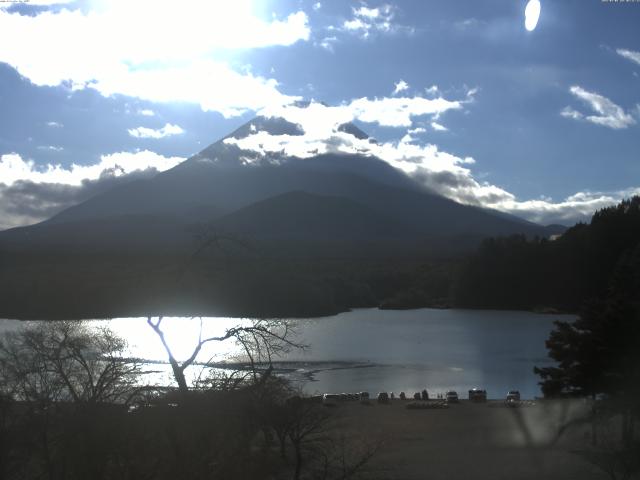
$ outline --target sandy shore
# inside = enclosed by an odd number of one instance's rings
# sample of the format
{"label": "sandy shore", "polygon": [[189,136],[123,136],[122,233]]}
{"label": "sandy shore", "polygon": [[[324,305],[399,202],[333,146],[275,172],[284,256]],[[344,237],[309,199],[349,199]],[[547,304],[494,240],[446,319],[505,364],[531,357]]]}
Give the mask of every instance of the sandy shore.
{"label": "sandy shore", "polygon": [[585,405],[580,402],[539,402],[518,408],[506,407],[501,400],[475,404],[464,400],[445,409],[410,410],[406,408],[407,401],[394,400],[391,405],[347,403],[335,407],[337,420],[342,428],[368,442],[381,442],[381,446],[371,465],[380,478],[409,480],[418,479],[544,479],[583,480],[608,478],[603,473],[574,452],[589,447],[589,426],[583,425],[570,429],[555,441],[560,425],[584,412]]}

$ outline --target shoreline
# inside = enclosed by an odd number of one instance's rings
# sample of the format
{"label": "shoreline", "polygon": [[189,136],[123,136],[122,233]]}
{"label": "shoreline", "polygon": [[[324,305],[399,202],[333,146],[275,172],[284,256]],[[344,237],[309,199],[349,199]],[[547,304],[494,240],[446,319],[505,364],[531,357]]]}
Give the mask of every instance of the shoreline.
{"label": "shoreline", "polygon": [[314,320],[331,317],[350,312],[367,310],[396,312],[428,310],[463,311],[470,311],[528,313],[540,315],[579,315],[579,312],[566,311],[549,307],[542,307],[531,309],[519,309],[488,307],[475,307],[441,306],[436,305],[432,306],[416,307],[401,308],[403,307],[385,308],[380,306],[364,307],[356,307],[309,316],[302,315],[282,316],[273,316],[229,315],[222,312],[213,311],[209,313],[176,312],[160,315],[156,314],[150,315],[137,312],[113,316],[103,316],[95,315],[83,317],[51,315],[47,318],[39,316],[24,316],[18,315],[11,318],[0,316],[0,320],[25,322],[30,321],[99,321],[112,320],[122,318],[144,318],[161,316],[165,317],[192,318],[220,318],[270,320]]}

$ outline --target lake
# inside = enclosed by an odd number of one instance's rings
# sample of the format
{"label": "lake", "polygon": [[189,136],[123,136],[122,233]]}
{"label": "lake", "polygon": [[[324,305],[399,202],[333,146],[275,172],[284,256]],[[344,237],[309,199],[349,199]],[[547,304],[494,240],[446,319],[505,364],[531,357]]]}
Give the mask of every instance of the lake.
{"label": "lake", "polygon": [[[305,351],[292,351],[278,361],[277,369],[307,393],[370,391],[373,395],[380,391],[405,392],[409,395],[426,388],[432,396],[453,388],[466,399],[466,390],[475,387],[485,388],[490,398],[502,398],[509,389],[518,389],[526,399],[539,396],[538,378],[533,374],[533,366],[550,365],[544,343],[556,319],[571,320],[573,315],[545,315],[526,312],[451,309],[447,310],[427,309],[396,311],[372,309],[358,309],[329,317],[293,320],[298,333],[297,341],[309,345]],[[107,325],[130,342],[128,355],[149,360],[147,367],[155,381],[167,383],[171,380],[169,366],[150,362],[166,361],[166,355],[158,338],[146,323],[145,317],[92,321],[96,325]],[[188,358],[200,332],[200,319],[171,317],[163,319],[163,329],[176,358]],[[202,362],[242,359],[239,347],[228,341],[207,344],[197,359]],[[221,334],[227,328],[249,320],[233,318],[202,318],[204,336]],[[1,320],[0,329],[14,329],[19,327],[20,321]],[[203,369],[195,364],[189,373],[193,379]]]}

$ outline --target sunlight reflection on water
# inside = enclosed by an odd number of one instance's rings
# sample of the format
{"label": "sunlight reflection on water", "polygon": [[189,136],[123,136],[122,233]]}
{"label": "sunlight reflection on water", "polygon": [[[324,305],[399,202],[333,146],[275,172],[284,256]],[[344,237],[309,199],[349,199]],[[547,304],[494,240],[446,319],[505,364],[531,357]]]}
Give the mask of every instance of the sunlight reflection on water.
{"label": "sunlight reflection on water", "polygon": [[[309,345],[306,351],[295,350],[279,360],[276,370],[290,378],[308,393],[368,391],[405,391],[409,393],[427,388],[434,393],[454,389],[464,396],[467,389],[478,386],[486,387],[491,397],[500,397],[509,389],[519,389],[526,398],[541,394],[532,367],[549,363],[544,343],[552,327],[553,320],[574,318],[566,315],[542,315],[525,312],[423,309],[403,311],[385,311],[374,309],[359,309],[329,317],[291,321],[297,325],[298,334],[297,341]],[[129,342],[128,356],[155,362],[166,362],[167,356],[158,337],[147,324],[146,317],[91,321],[96,326],[108,326]],[[190,356],[197,341],[201,323],[200,318],[166,317],[161,324],[172,352],[180,360]],[[245,362],[240,348],[233,340],[207,343],[197,358],[197,362]],[[202,318],[203,338],[222,335],[229,327],[251,324],[251,319],[217,318]],[[148,378],[166,384],[171,381],[171,370],[167,363],[149,363],[146,369],[156,372]],[[0,329],[14,329],[20,322],[0,321]],[[200,374],[202,367],[195,365],[186,372],[191,379]]]}

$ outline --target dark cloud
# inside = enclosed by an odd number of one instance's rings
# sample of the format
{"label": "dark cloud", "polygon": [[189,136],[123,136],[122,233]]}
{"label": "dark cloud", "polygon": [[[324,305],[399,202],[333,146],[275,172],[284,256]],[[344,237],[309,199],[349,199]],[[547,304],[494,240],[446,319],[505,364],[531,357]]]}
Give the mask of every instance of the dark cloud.
{"label": "dark cloud", "polygon": [[38,183],[27,180],[20,180],[9,186],[0,183],[0,228],[8,228],[21,224],[35,223],[46,219],[71,206],[78,204],[115,187],[133,181],[153,177],[158,173],[154,168],[133,172],[119,176],[116,169],[105,169],[97,180],[84,179],[80,186],[54,183]]}

